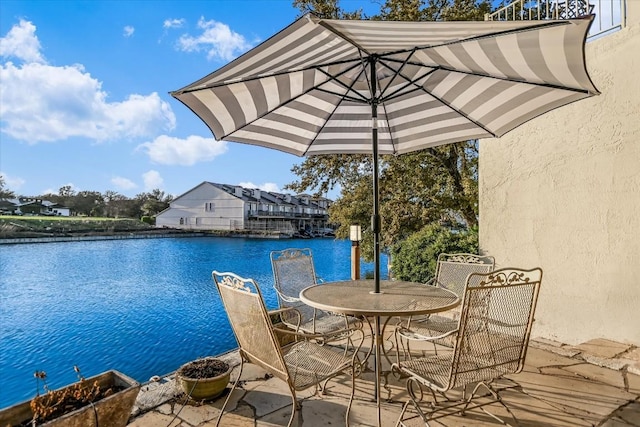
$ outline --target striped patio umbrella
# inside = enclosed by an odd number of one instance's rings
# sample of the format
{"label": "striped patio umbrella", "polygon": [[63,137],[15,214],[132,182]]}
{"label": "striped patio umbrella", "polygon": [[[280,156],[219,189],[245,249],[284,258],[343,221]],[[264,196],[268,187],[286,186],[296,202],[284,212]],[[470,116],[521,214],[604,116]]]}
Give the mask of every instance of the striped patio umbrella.
{"label": "striped patio umbrella", "polygon": [[560,106],[598,94],[586,70],[584,45],[592,16],[569,20],[537,21],[436,22],[328,20],[306,14],[261,44],[211,74],[171,94],[187,106],[207,124],[216,139],[269,147],[300,156],[340,153],[370,153],[373,157],[373,216],[375,293],[380,289],[379,242],[380,224],[378,200],[378,155],[407,153],[429,147],[471,139],[499,137],[523,123]]}

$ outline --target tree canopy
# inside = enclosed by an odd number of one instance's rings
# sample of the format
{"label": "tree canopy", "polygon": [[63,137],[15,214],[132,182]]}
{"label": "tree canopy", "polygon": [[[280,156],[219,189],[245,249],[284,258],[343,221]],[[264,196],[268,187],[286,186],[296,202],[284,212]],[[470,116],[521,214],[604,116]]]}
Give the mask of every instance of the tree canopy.
{"label": "tree canopy", "polygon": [[6,189],[6,184],[5,179],[3,175],[0,175],[0,199],[8,199],[16,197],[15,192],[7,188]]}
{"label": "tree canopy", "polygon": [[[428,224],[435,223],[464,228],[476,227],[478,223],[477,140],[471,140],[397,156],[380,156],[379,187],[380,212],[382,219],[381,248],[388,251],[395,243],[420,230]],[[350,225],[357,224],[363,225],[362,253],[365,258],[371,259],[373,255],[373,234],[369,223],[373,208],[372,176],[373,172],[371,155],[343,155],[311,156],[292,168],[298,179],[284,187],[299,193],[312,191],[320,196],[335,188],[341,189],[341,195],[329,209],[330,221],[341,225],[337,232],[338,237],[347,237]],[[303,13],[312,12],[321,18],[348,19],[447,21],[462,20],[482,20],[491,9],[489,1],[461,0],[386,0],[381,6],[380,13],[367,18],[361,10],[345,11],[340,8],[338,0],[294,0],[293,4]]]}

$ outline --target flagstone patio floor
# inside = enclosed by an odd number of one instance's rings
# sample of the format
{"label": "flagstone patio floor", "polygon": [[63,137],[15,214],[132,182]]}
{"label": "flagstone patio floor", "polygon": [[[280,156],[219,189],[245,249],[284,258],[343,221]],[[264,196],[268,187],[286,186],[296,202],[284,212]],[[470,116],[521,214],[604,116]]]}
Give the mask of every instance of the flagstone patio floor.
{"label": "flagstone patio floor", "polygon": [[[539,339],[530,342],[525,368],[521,373],[508,376],[522,387],[501,393],[506,404],[512,411],[521,427],[546,426],[559,427],[590,426],[617,427],[640,426],[640,347],[599,339],[574,346]],[[128,427],[213,427],[230,386],[224,395],[212,402],[203,404],[185,403],[185,397],[176,386],[172,374],[143,384]],[[235,391],[220,425],[237,427],[252,426],[286,426],[291,412],[291,399],[285,384],[254,365],[245,365],[240,388]],[[329,381],[326,395],[315,395],[313,389],[298,394],[302,408],[293,424],[307,427],[343,425],[351,384],[350,378],[345,375]],[[373,372],[366,371],[356,380],[356,393],[349,420],[351,426],[376,426],[376,413],[373,398]],[[407,396],[404,381],[387,374],[390,391],[383,390],[382,426],[394,426]],[[432,424],[452,427],[471,426],[483,427],[502,425],[479,410],[472,410],[464,416],[455,415],[440,419]],[[505,410],[498,405],[492,405],[488,410],[514,425]],[[239,364],[238,352],[232,352],[221,356],[235,365]],[[385,360],[382,369],[390,367]]]}

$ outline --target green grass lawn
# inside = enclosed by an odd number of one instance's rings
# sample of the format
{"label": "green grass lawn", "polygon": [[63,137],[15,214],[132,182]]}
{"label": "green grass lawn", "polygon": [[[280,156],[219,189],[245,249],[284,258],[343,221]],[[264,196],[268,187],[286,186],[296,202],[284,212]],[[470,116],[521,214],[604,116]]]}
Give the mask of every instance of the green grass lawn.
{"label": "green grass lawn", "polygon": [[101,233],[112,232],[136,231],[154,229],[152,226],[137,219],[127,218],[85,217],[41,216],[3,216],[0,217],[0,235],[20,235],[30,233],[47,233],[51,234],[64,233],[89,233],[96,232]]}

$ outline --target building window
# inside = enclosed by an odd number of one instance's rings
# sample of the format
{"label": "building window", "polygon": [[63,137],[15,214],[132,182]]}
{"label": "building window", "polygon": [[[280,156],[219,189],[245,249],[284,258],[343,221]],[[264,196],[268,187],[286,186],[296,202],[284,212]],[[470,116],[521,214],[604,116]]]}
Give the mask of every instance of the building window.
{"label": "building window", "polygon": [[215,210],[215,203],[211,202],[207,202],[206,204],[205,202],[205,211],[210,212],[214,212]]}
{"label": "building window", "polygon": [[181,217],[179,223],[181,224],[179,225],[184,225],[184,218]]}

